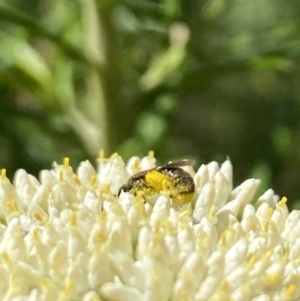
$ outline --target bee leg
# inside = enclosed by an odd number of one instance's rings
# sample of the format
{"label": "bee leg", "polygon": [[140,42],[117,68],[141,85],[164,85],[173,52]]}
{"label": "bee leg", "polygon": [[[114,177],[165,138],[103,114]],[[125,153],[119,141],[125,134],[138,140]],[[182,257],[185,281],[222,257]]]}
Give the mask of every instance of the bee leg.
{"label": "bee leg", "polygon": [[144,200],[144,205],[146,202],[146,198],[144,193],[139,192],[135,192],[134,195],[135,197],[139,198],[143,198]]}

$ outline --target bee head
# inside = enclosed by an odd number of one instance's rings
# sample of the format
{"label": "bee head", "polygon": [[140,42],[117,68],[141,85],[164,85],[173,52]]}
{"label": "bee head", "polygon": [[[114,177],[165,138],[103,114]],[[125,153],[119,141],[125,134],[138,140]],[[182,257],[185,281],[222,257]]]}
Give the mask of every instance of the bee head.
{"label": "bee head", "polygon": [[133,187],[134,186],[130,183],[128,183],[120,187],[119,192],[118,190],[118,195],[119,197],[122,191],[125,192],[129,192]]}

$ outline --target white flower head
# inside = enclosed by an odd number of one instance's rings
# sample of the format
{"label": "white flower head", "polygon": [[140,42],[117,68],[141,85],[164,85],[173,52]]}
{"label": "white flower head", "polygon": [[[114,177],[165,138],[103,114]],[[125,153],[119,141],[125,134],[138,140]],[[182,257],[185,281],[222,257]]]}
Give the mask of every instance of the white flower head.
{"label": "white flower head", "polygon": [[[81,163],[76,172],[69,166],[69,161],[66,157],[63,164],[54,164],[53,169],[41,171],[39,180],[21,170],[17,171],[12,185],[2,169],[0,176],[0,272],[1,276],[0,293],[4,300],[49,300],[164,301],[206,301],[241,300],[245,301],[300,300],[300,212],[295,210],[289,213],[285,198],[279,199],[270,188],[255,201],[254,196],[261,181],[251,178],[233,189],[231,164],[228,159],[220,166],[216,161],[193,170],[191,166],[184,168],[194,180],[193,196],[182,203],[176,202],[173,189],[167,181],[172,181],[172,170],[162,176],[160,170],[155,168],[156,160],[153,153],[143,158],[133,157],[125,164],[122,158],[116,154],[107,159],[101,151],[96,170],[88,160]],[[156,186],[164,189],[154,189],[147,181],[148,170],[155,171],[165,183]],[[120,188],[129,181],[136,186],[136,179],[129,178],[143,172],[137,179],[141,181],[133,190]],[[184,185],[179,176],[173,185]]]}

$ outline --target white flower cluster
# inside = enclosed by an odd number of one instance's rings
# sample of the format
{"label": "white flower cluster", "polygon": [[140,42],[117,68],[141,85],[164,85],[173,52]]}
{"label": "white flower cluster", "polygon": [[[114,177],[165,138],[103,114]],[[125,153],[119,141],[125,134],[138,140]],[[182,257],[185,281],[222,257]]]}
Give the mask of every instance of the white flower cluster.
{"label": "white flower cluster", "polygon": [[115,155],[108,159],[99,158],[97,172],[88,161],[81,163],[75,174],[66,160],[62,165],[55,164],[53,170],[42,171],[39,180],[20,169],[16,174],[12,185],[7,178],[3,169],[0,178],[0,299],[6,301],[35,301],[71,300],[95,301],[99,300],[118,301],[271,301],[300,300],[300,211],[288,212],[285,197],[280,202],[271,189],[252,202],[259,183],[258,179],[249,179],[232,191],[232,166],[228,160],[221,167],[215,162],[200,167],[196,172],[190,170],[195,182],[195,194],[191,203],[181,207],[173,205],[167,193],[159,194],[153,203],[147,201],[142,197],[124,193],[117,197],[120,186],[124,184],[132,174],[155,166],[155,158],[150,155],[142,159],[132,158],[126,166],[120,156]]}

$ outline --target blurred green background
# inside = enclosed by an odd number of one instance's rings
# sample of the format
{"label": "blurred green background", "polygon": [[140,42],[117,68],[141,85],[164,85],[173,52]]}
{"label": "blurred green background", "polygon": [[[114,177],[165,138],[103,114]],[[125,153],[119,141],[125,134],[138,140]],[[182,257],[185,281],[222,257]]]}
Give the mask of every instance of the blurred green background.
{"label": "blurred green background", "polygon": [[64,156],[69,156],[74,167],[82,160],[89,159],[94,162],[100,148],[104,148],[108,154],[116,151],[127,159],[133,155],[145,155],[150,148],[161,163],[174,159],[191,158],[197,160],[197,165],[215,160],[221,163],[229,156],[234,166],[235,185],[250,177],[262,178],[261,192],[271,186],[278,194],[288,196],[290,206],[299,207],[300,187],[300,111],[300,0],[268,0],[137,0],[0,0],[0,167],[7,168],[8,177],[12,177],[16,169],[23,168],[36,176],[41,169],[50,167],[53,161],[61,161]]}

